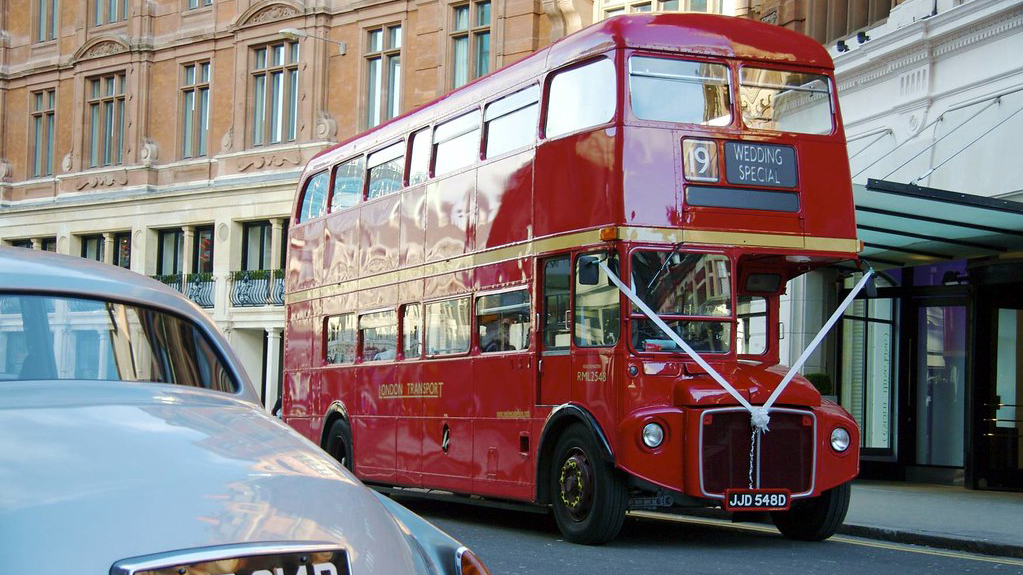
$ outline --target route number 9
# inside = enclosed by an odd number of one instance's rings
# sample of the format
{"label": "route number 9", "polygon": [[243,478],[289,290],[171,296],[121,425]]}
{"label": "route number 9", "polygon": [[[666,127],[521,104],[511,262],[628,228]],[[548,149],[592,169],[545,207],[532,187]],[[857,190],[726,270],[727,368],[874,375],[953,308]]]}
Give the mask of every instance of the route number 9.
{"label": "route number 9", "polygon": [[687,181],[712,182],[719,182],[718,151],[715,141],[686,139],[683,143],[683,154],[684,176]]}

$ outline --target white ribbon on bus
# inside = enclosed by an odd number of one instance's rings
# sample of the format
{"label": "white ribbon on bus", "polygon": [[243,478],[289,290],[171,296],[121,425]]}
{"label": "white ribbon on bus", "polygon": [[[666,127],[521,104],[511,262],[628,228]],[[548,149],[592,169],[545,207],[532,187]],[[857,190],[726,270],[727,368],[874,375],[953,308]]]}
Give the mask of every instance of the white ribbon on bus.
{"label": "white ribbon on bus", "polygon": [[867,271],[824,325],[762,406],[754,406],[731,385],[690,346],[638,297],[634,290],[624,284],[620,278],[602,261],[597,261],[599,266],[611,280],[661,331],[681,348],[726,391],[750,412],[754,432],[767,432],[770,419],[769,410],[791,380],[866,284],[873,273],[872,268]]}

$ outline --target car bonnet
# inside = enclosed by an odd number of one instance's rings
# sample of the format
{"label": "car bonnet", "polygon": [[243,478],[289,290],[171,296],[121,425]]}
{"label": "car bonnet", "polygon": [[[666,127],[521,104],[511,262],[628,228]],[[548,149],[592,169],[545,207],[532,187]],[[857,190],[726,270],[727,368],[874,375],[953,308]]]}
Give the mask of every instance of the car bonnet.
{"label": "car bonnet", "polygon": [[327,541],[347,550],[353,573],[406,573],[412,570],[411,552],[396,524],[373,494],[318,448],[252,404],[227,395],[169,385],[60,381],[23,383],[5,382],[0,388],[0,545],[5,571],[48,573],[108,573],[112,564],[122,559],[179,550],[244,542]]}

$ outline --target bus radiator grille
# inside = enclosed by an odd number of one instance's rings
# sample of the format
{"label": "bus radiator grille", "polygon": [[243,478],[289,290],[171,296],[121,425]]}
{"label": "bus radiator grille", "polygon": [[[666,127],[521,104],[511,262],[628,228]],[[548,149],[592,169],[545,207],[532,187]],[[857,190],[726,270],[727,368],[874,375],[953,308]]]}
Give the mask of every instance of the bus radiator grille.
{"label": "bus radiator grille", "polygon": [[[786,412],[772,411],[768,432],[760,436],[759,454],[755,457],[754,474],[754,486],[761,488],[785,488],[796,494],[809,492],[813,487],[815,419],[807,412]],[[701,438],[702,487],[705,495],[722,496],[727,488],[749,488],[751,425],[749,412],[743,410],[704,413]]]}

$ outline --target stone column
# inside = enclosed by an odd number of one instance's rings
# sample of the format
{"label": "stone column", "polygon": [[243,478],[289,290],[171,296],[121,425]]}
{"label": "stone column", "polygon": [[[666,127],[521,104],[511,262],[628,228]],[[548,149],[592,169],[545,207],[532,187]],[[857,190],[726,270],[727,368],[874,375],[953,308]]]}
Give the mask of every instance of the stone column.
{"label": "stone column", "polygon": [[283,218],[272,218],[270,221],[272,226],[271,241],[271,252],[270,269],[278,269],[283,268],[282,255],[281,251],[283,227]]}
{"label": "stone column", "polygon": [[113,233],[105,232],[103,235],[103,247],[102,262],[109,264],[113,264],[114,262],[115,238]]}
{"label": "stone column", "polygon": [[282,328],[270,327],[265,328],[267,341],[266,350],[265,366],[266,396],[264,400],[266,410],[270,412],[273,408],[277,400],[279,393],[278,377],[282,367],[279,361],[282,336]]}
{"label": "stone column", "polygon": [[194,226],[188,225],[182,227],[183,233],[182,265],[181,270],[184,276],[184,280],[187,280],[188,275],[193,273],[193,255],[195,251],[195,231]]}

